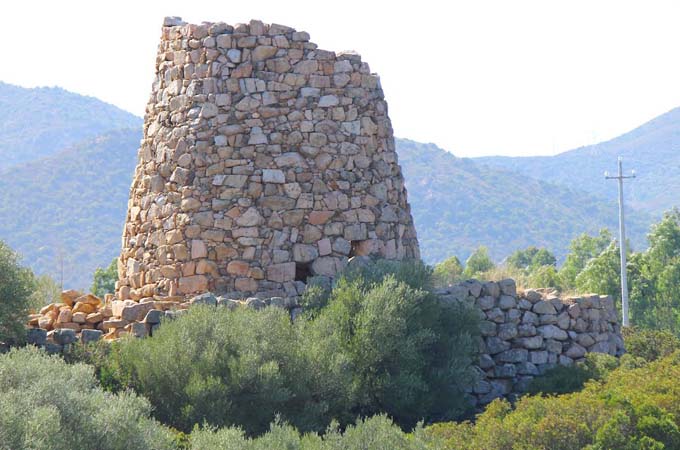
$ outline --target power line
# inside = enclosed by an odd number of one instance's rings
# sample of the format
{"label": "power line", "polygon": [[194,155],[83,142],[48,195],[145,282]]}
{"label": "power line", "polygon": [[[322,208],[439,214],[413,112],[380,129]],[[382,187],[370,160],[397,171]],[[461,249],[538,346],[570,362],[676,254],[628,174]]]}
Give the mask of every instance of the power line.
{"label": "power line", "polygon": [[629,176],[623,176],[622,159],[621,155],[618,158],[618,174],[615,176],[610,176],[608,172],[604,174],[606,179],[614,179],[618,180],[619,212],[619,239],[621,272],[621,287],[623,326],[628,328],[629,324],[628,303],[627,269],[626,262],[626,244],[625,235],[624,212],[623,187],[623,180],[628,179],[635,178],[635,173],[633,170]]}

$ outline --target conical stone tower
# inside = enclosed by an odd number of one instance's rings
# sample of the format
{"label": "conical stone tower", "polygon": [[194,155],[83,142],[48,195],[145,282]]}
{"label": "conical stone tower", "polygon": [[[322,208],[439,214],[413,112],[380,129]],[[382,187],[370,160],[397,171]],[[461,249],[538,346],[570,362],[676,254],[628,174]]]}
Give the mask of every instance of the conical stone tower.
{"label": "conical stone tower", "polygon": [[375,255],[389,259],[419,258],[419,248],[385,102],[378,78],[356,53],[337,53],[318,49],[307,34],[285,26],[254,21],[233,26],[222,23],[186,24],[178,18],[166,18],[158,51],[155,78],[146,113],[143,138],[131,190],[119,264],[118,299],[177,298],[210,290],[244,296],[294,296],[300,292],[308,275],[334,276],[352,255]]}

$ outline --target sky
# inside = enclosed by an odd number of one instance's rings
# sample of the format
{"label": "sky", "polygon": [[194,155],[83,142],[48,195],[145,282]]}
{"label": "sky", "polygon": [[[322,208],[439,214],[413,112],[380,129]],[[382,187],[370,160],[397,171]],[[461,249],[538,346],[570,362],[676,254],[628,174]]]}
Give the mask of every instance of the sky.
{"label": "sky", "polygon": [[612,138],[680,105],[680,26],[680,1],[541,0],[393,1],[344,0],[335,2],[286,0],[210,1],[170,0],[48,1],[4,1],[0,7],[2,46],[0,81],[28,87],[55,86],[99,98],[141,116],[149,96],[163,16],[180,16],[188,22],[223,21],[232,24],[257,19],[286,25],[311,33],[311,40],[325,50],[356,50],[381,78],[396,136],[434,143],[459,156],[510,155],[548,155]]}

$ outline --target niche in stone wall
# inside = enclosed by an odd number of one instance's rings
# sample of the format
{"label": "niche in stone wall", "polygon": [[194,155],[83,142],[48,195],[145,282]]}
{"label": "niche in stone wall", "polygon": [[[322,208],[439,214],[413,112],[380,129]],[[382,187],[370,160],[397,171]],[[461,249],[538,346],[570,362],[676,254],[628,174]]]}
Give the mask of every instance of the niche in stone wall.
{"label": "niche in stone wall", "polygon": [[295,273],[295,281],[301,281],[306,283],[308,278],[313,276],[311,262],[305,262],[307,263],[300,262],[296,262]]}

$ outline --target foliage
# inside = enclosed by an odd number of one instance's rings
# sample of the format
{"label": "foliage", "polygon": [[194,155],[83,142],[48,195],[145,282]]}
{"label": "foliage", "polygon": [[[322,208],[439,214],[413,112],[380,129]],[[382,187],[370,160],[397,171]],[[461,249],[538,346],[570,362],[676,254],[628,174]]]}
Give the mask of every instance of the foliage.
{"label": "foliage", "polygon": [[124,391],[126,386],[131,384],[129,377],[121,368],[120,359],[120,353],[118,350],[118,342],[101,340],[83,344],[79,341],[69,346],[61,355],[67,363],[72,364],[82,363],[91,366],[94,370],[95,375],[101,387],[106,391],[115,393]]}
{"label": "foliage", "polygon": [[463,280],[463,266],[460,261],[456,256],[453,256],[434,266],[433,275],[433,281],[436,286],[441,287],[452,285]]}
{"label": "foliage", "polygon": [[597,256],[589,260],[584,268],[577,276],[575,280],[575,286],[580,292],[591,293],[606,294],[611,296],[616,300],[620,300],[620,262],[619,247],[615,242],[611,242],[606,249]]}
{"label": "foliage", "polygon": [[667,356],[680,349],[680,339],[671,332],[662,330],[648,330],[628,327],[622,330],[627,354],[636,357],[642,358],[648,361],[653,361]]}
{"label": "foliage", "polygon": [[631,322],[642,327],[667,330],[674,332],[678,335],[680,328],[680,211],[673,209],[665,214],[661,221],[657,224],[653,225],[648,238],[650,244],[648,250],[634,256],[628,265],[629,275],[629,285],[631,289],[630,302]]}
{"label": "foliage", "polygon": [[523,250],[517,250],[507,258],[507,263],[519,269],[523,269],[530,273],[537,268],[544,266],[556,266],[556,258],[551,252],[544,248],[538,248],[534,246],[531,246]]}
{"label": "foliage", "polygon": [[191,450],[222,450],[226,449],[253,450],[288,449],[311,450],[415,450],[436,449],[424,442],[422,430],[418,429],[411,435],[406,434],[388,418],[384,414],[366,419],[359,419],[355,425],[350,425],[342,432],[336,427],[330,427],[323,436],[312,434],[301,435],[294,427],[277,422],[273,423],[267,433],[255,439],[248,439],[241,430],[233,428],[223,428],[218,430],[207,428],[194,430],[191,435]]}
{"label": "foliage", "polygon": [[528,388],[528,393],[539,394],[563,394],[577,391],[583,388],[584,384],[590,380],[602,380],[613,370],[619,365],[619,360],[615,357],[609,355],[596,353],[588,353],[585,358],[584,362],[568,366],[559,365],[549,370],[541,376],[533,379]]}
{"label": "foliage", "polygon": [[18,254],[0,240],[0,341],[9,344],[16,344],[22,341],[24,336],[24,326],[35,285],[33,273],[27,268],[21,266]]}
{"label": "foliage", "polygon": [[61,288],[55,280],[49,275],[44,274],[35,277],[35,286],[29,302],[32,309],[37,310],[48,304],[58,302],[60,301]]}
{"label": "foliage", "polygon": [[583,391],[557,396],[524,396],[512,408],[505,400],[495,400],[474,422],[438,424],[426,429],[425,434],[442,449],[474,449],[495,450],[515,448],[528,449],[575,450],[675,448],[680,447],[680,386],[676,381],[680,373],[680,354],[676,353],[651,363],[631,366],[624,364],[613,370],[600,381],[588,381]]}
{"label": "foliage", "polygon": [[0,356],[0,448],[16,450],[29,449],[62,450],[99,449],[172,449],[171,435],[166,429],[150,418],[151,407],[145,399],[129,392],[114,394],[107,393],[98,387],[92,369],[84,364],[69,365],[57,356],[48,356],[43,352],[32,347],[20,348]]}
{"label": "foliage", "polygon": [[562,279],[559,275],[559,273],[555,267],[551,265],[542,265],[544,266],[537,267],[529,274],[529,282],[532,287],[549,287],[559,289],[563,289],[563,284]]}
{"label": "foliage", "polygon": [[431,269],[419,262],[398,263],[379,261],[368,266],[351,270],[337,281],[324,306],[292,323],[286,311],[273,307],[258,311],[242,308],[231,311],[226,308],[194,307],[182,318],[164,324],[152,339],[123,341],[110,357],[115,358],[112,373],[150,400],[159,419],[183,431],[189,431],[196,423],[214,426],[240,426],[249,434],[263,433],[276,415],[302,431],[322,431],[336,418],[344,426],[357,418],[385,412],[401,426],[412,427],[419,420],[454,419],[465,412],[464,387],[474,380],[471,364],[476,351],[477,321],[473,311],[461,305],[439,304],[427,289]]}
{"label": "foliage", "polygon": [[571,241],[569,248],[570,252],[560,270],[560,275],[567,287],[574,287],[576,284],[576,278],[586,266],[590,260],[600,255],[603,251],[609,247],[613,239],[611,232],[607,229],[601,229],[598,236],[591,236],[586,233],[580,235]]}
{"label": "foliage", "polygon": [[468,278],[473,278],[479,274],[493,269],[495,265],[489,256],[488,247],[480,246],[474,251],[466,261],[465,265],[464,276]]}
{"label": "foliage", "polygon": [[115,293],[115,283],[118,279],[117,258],[114,258],[111,263],[106,269],[99,267],[95,270],[93,278],[93,284],[91,290],[93,294],[101,298],[102,298],[108,293]]}

